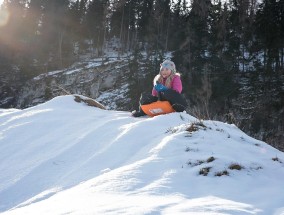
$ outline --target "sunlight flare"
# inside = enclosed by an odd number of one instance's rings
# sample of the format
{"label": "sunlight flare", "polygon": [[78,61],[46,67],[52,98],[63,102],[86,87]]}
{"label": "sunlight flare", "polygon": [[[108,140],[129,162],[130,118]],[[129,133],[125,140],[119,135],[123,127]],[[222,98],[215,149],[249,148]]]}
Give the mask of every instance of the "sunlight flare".
{"label": "sunlight flare", "polygon": [[[1,9],[0,12],[0,27],[5,26],[7,23],[9,19],[9,17],[10,15],[8,10],[6,9]],[[1,1],[0,3],[1,5]]]}

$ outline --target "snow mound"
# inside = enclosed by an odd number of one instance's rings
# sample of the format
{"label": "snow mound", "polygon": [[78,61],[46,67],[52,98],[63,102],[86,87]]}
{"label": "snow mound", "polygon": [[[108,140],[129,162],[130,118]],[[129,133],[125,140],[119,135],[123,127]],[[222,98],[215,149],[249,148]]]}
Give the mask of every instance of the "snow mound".
{"label": "snow mound", "polygon": [[151,118],[145,117],[133,118],[129,112],[104,110],[74,101],[74,96],[60,96],[40,105],[22,110],[0,110],[0,210],[1,214],[152,214],[273,214],[277,215],[284,214],[284,154],[265,143],[249,137],[234,125],[213,121],[201,121],[185,113],[174,113]]}

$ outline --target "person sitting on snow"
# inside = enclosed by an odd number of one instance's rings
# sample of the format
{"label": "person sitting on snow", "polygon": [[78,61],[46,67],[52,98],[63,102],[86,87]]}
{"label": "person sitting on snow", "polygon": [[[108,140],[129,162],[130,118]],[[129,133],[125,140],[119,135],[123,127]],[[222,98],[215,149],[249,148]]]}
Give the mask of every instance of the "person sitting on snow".
{"label": "person sitting on snow", "polygon": [[160,66],[160,71],[158,75],[154,79],[154,86],[152,90],[152,94],[148,93],[142,93],[140,98],[139,105],[139,111],[135,110],[132,112],[132,116],[137,117],[141,116],[146,115],[141,108],[141,104],[142,105],[150,104],[157,101],[158,99],[162,101],[169,101],[173,109],[177,112],[182,112],[186,109],[187,105],[186,101],[181,94],[182,90],[182,84],[180,74],[176,72],[176,68],[175,63],[169,60],[165,60]]}

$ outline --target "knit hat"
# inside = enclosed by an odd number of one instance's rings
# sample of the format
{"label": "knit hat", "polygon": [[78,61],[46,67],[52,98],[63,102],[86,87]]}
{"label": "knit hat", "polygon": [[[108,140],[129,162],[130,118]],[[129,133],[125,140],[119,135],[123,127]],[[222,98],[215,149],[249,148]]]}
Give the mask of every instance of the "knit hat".
{"label": "knit hat", "polygon": [[171,70],[173,72],[171,73],[176,73],[176,67],[174,63],[175,62],[173,62],[169,60],[165,60],[160,66],[160,72],[163,68],[167,68]]}

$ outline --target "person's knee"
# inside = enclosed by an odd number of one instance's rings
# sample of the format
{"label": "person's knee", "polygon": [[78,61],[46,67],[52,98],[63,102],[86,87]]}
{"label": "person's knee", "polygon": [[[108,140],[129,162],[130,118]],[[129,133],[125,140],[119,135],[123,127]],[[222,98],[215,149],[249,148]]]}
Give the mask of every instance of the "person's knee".
{"label": "person's knee", "polygon": [[179,104],[173,104],[172,106],[175,111],[178,112],[182,112],[187,108],[183,105]]}
{"label": "person's knee", "polygon": [[140,99],[140,105],[149,104],[153,102],[157,101],[157,97],[156,99],[153,95],[152,97],[152,94],[146,93],[142,93]]}

